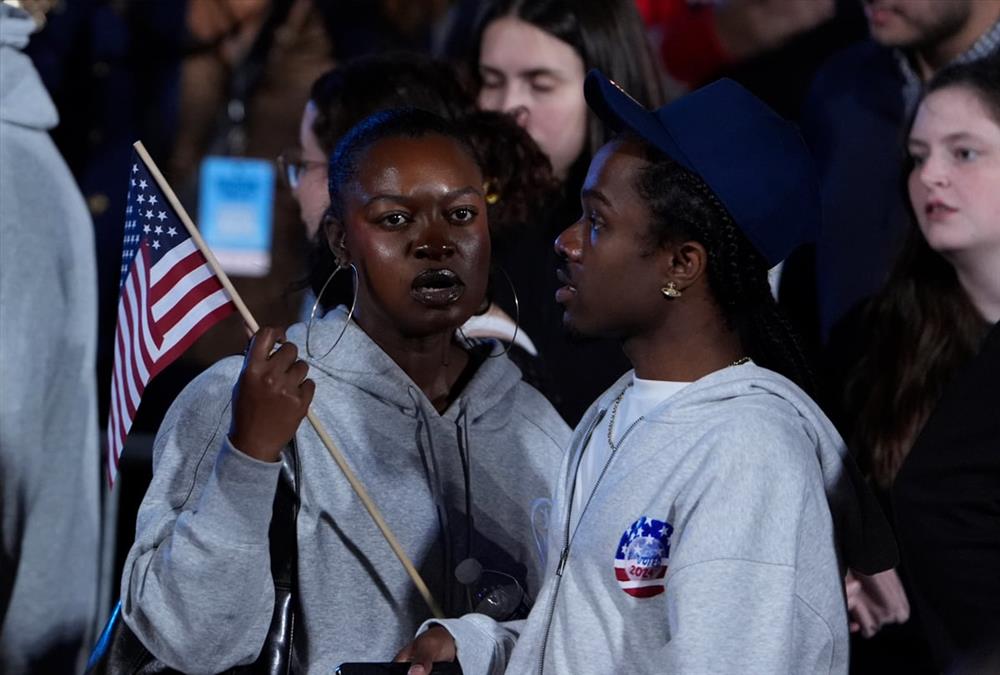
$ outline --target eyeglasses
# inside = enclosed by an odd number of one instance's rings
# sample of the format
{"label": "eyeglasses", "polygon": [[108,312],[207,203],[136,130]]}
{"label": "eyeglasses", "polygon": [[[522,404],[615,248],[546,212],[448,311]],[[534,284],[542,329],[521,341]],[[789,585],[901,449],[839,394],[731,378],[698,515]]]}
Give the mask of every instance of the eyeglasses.
{"label": "eyeglasses", "polygon": [[276,160],[280,175],[286,186],[293,190],[298,189],[304,174],[311,169],[315,167],[327,167],[327,161],[310,160],[306,160],[302,158],[300,149],[289,149],[279,155]]}

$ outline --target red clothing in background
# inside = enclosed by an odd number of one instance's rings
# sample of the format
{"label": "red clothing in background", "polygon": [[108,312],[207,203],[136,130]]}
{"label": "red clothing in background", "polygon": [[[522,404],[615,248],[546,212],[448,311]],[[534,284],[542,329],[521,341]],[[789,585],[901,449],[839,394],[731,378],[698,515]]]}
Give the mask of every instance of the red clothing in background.
{"label": "red clothing in background", "polygon": [[636,0],[636,5],[645,23],[652,31],[660,36],[659,52],[665,69],[671,77],[693,88],[705,83],[724,66],[732,62],[732,58],[720,41],[715,26],[714,2],[702,0]]}

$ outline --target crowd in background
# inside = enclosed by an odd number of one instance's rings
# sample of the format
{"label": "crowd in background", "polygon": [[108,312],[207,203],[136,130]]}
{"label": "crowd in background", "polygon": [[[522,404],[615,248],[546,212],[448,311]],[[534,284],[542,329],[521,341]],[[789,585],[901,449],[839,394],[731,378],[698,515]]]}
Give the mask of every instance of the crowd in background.
{"label": "crowd in background", "polygon": [[[1000,396],[1000,46],[1000,0],[427,0],[417,1],[215,0],[128,2],[113,0],[35,0],[33,25],[5,1],[0,32],[2,55],[2,243],[2,359],[0,659],[4,673],[78,671],[117,593],[151,471],[150,442],[180,391],[215,361],[246,349],[247,333],[239,315],[222,321],[151,383],[142,401],[113,498],[99,481],[99,437],[108,417],[130,145],[141,138],[191,213],[197,213],[199,167],[206,156],[256,157],[278,162],[270,266],[264,276],[233,278],[261,325],[287,326],[350,301],[348,278],[321,292],[338,261],[326,233],[328,158],[352,126],[377,110],[411,105],[464,124],[485,166],[494,265],[492,307],[465,327],[470,336],[510,342],[509,356],[570,426],[630,366],[615,341],[576,341],[562,330],[553,240],[580,212],[579,194],[592,156],[609,136],[583,101],[583,75],[596,66],[647,107],[655,108],[720,77],[732,77],[799,126],[820,174],[822,219],[815,238],[772,270],[772,291],[801,340],[818,402],[839,428],[894,526],[901,554],[896,572],[847,578],[846,593],[852,619],[852,672],[975,672],[977,650],[1000,643]],[[949,67],[976,63],[980,70],[949,78]]]}

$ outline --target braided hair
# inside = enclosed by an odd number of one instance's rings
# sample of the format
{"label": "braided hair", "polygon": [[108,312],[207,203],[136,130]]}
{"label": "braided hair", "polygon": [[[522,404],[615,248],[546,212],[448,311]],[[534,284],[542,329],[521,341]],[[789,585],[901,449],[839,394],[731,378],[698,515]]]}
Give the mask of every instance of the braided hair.
{"label": "braided hair", "polygon": [[650,250],[681,241],[692,240],[704,245],[708,256],[707,273],[710,290],[728,326],[736,331],[746,352],[757,364],[781,373],[811,395],[816,391],[814,377],[796,332],[775,301],[768,280],[768,263],[741,231],[726,208],[703,180],[641,139],[629,137],[643,146],[648,165],[640,170],[637,180],[637,191],[645,201],[652,216],[649,238]]}

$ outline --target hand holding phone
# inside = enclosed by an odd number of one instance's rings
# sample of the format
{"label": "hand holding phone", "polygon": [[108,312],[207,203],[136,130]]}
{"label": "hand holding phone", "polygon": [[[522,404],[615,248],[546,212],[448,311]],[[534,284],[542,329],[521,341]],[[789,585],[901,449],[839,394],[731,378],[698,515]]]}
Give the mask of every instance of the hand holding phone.
{"label": "hand holding phone", "polygon": [[452,672],[437,669],[441,665],[453,665],[459,674],[461,670],[456,661],[457,657],[457,648],[453,637],[442,625],[436,625],[421,634],[399,652],[395,657],[396,661],[422,666],[424,674]]}
{"label": "hand holding phone", "polygon": [[[341,664],[336,671],[336,675],[407,675],[408,671],[412,664],[405,662],[351,662]],[[435,662],[432,669],[428,675],[462,675],[461,666],[456,662]]]}

